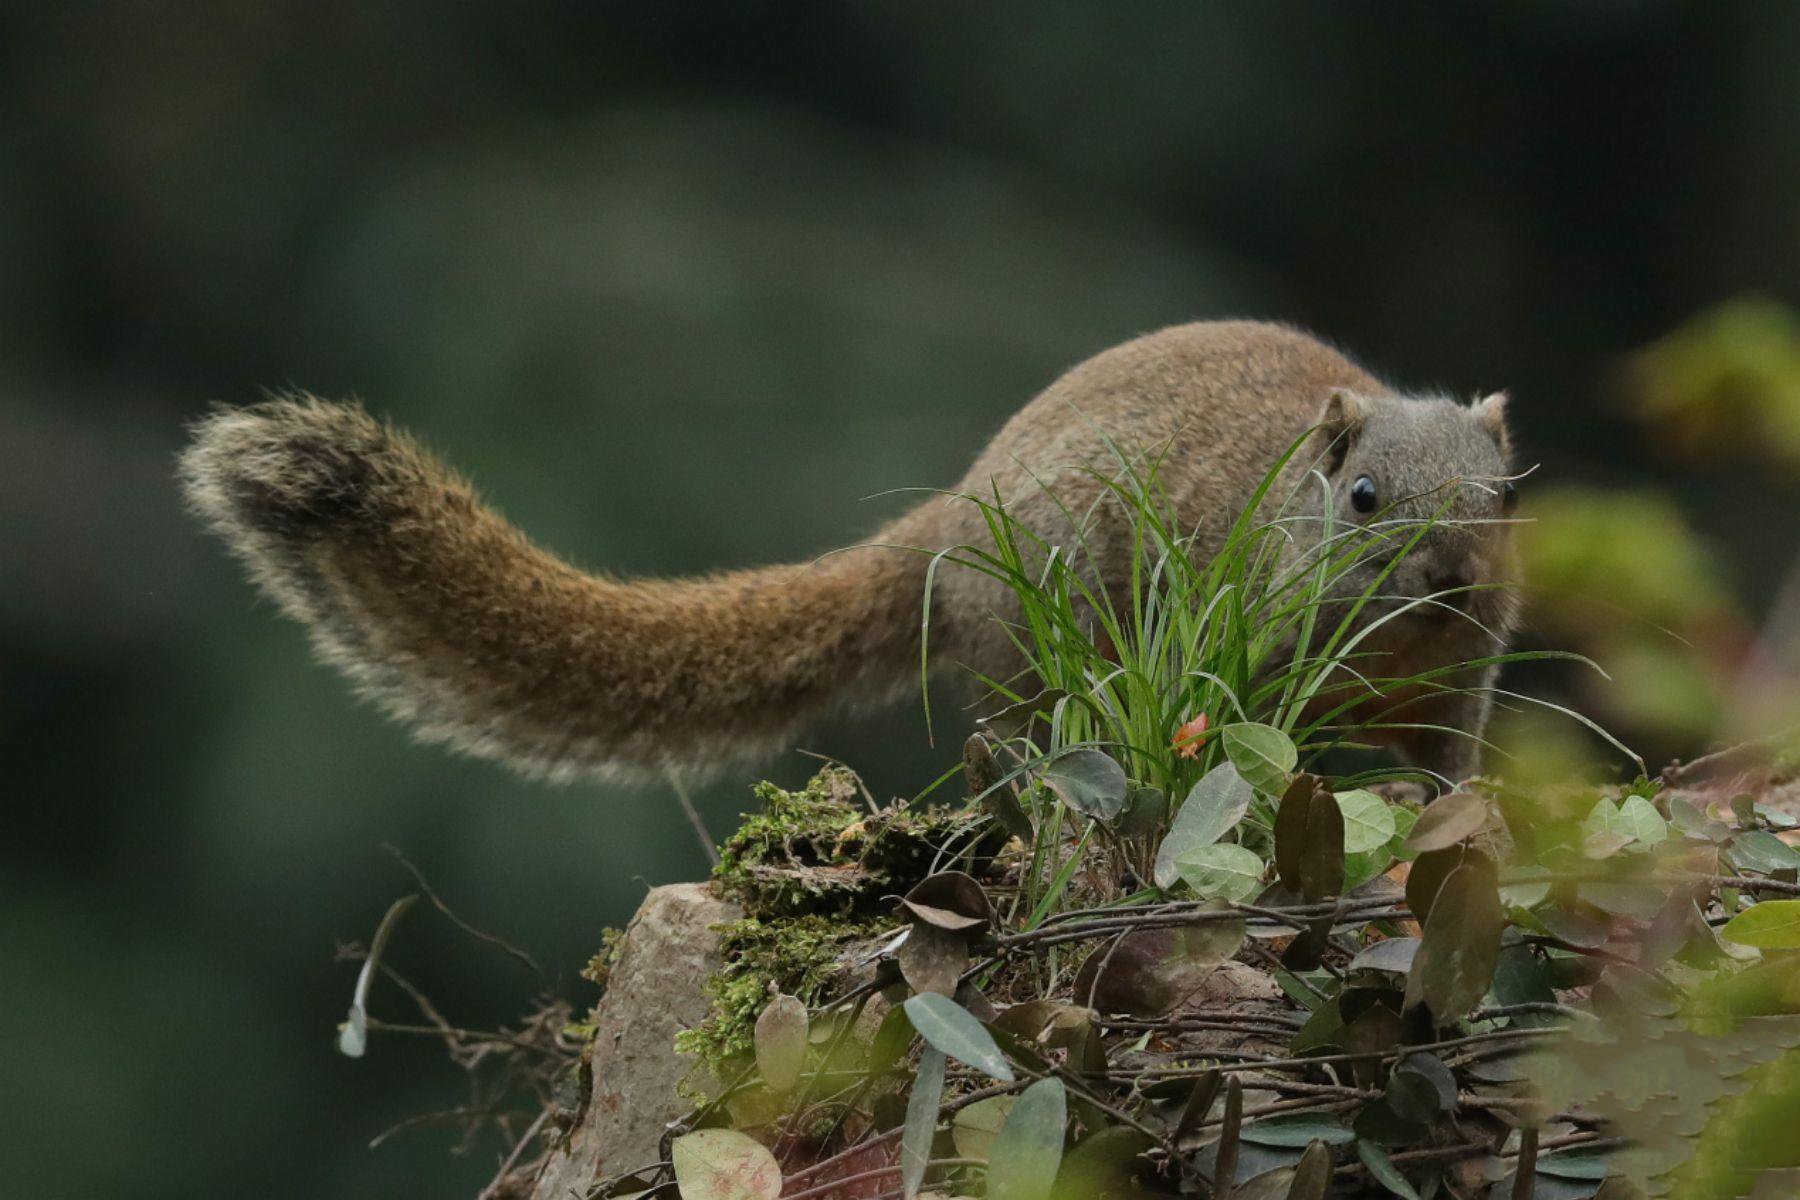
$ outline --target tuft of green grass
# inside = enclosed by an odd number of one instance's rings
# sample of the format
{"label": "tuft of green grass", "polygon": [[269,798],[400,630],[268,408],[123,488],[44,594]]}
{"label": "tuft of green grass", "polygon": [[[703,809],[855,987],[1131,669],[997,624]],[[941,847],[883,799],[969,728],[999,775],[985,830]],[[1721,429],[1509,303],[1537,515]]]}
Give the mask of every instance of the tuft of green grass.
{"label": "tuft of green grass", "polygon": [[[1423,517],[1401,515],[1393,504],[1362,523],[1336,519],[1329,484],[1315,471],[1280,495],[1304,435],[1270,468],[1212,556],[1200,553],[1198,531],[1181,527],[1159,479],[1161,461],[1135,462],[1115,450],[1116,471],[1088,470],[1098,495],[1082,512],[1061,504],[1068,543],[1054,543],[1020,520],[1001,496],[961,495],[981,510],[991,543],[943,552],[936,560],[983,573],[1003,583],[1018,600],[1017,617],[1004,625],[1025,669],[1010,679],[977,678],[1021,722],[994,732],[1016,766],[1003,785],[1040,780],[1044,767],[1074,750],[1098,749],[1116,758],[1134,784],[1167,796],[1161,826],[1118,861],[1140,879],[1161,834],[1194,784],[1225,760],[1223,726],[1260,725],[1279,731],[1296,749],[1301,770],[1329,749],[1362,744],[1377,725],[1351,715],[1371,693],[1473,691],[1447,682],[1476,667],[1566,654],[1507,652],[1408,675],[1385,675],[1367,640],[1384,624],[1453,599],[1453,591],[1402,597],[1387,590],[1397,568],[1444,519],[1447,500]],[[1025,786],[1036,835],[1023,898],[1035,924],[1074,891],[1069,838],[1106,840],[1108,830],[1068,810],[1046,787]],[[1128,570],[1108,589],[1092,536],[1103,506],[1117,506],[1125,515]],[[1270,788],[1247,817],[1249,841],[1265,843],[1274,804]],[[1417,772],[1391,767],[1356,775],[1353,787]],[[1189,736],[1204,715],[1208,732]]]}

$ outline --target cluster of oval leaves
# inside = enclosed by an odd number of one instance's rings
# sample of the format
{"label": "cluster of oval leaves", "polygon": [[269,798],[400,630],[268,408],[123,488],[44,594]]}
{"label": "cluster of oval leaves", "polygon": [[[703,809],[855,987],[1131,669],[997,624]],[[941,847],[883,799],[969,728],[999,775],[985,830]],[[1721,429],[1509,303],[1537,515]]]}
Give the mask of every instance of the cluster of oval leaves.
{"label": "cluster of oval leaves", "polygon": [[[1395,1165],[1395,1149],[1426,1144],[1459,1109],[1459,1092],[1487,1085],[1492,1096],[1528,1095],[1516,1075],[1455,1072],[1428,1044],[1465,1031],[1549,1026],[1559,992],[1583,986],[1618,1003],[1648,1005],[1671,986],[1658,969],[1675,961],[1730,970],[1762,954],[1800,951],[1800,900],[1751,901],[1739,891],[1669,886],[1670,876],[1699,881],[1722,871],[1794,880],[1800,855],[1773,831],[1793,823],[1740,797],[1727,822],[1643,783],[1620,794],[1547,802],[1498,790],[1451,793],[1418,812],[1361,789],[1333,791],[1317,776],[1297,772],[1295,746],[1271,726],[1235,725],[1219,731],[1225,759],[1200,779],[1169,821],[1164,799],[1132,786],[1115,760],[1095,748],[1068,750],[1037,766],[1037,782],[1087,821],[1133,837],[1162,825],[1153,881],[1166,897],[1209,902],[1186,907],[1193,921],[1099,930],[1069,999],[1037,998],[997,1011],[974,985],[982,955],[1038,952],[1050,939],[1003,931],[981,882],[957,870],[929,876],[901,901],[908,928],[888,945],[910,994],[889,1012],[873,1039],[871,1073],[901,1069],[917,1037],[921,1047],[905,1101],[897,1164],[880,1157],[858,1195],[886,1194],[896,1174],[906,1200],[922,1193],[948,1109],[956,1180],[977,1164],[989,1200],[1137,1194],[1129,1181],[1155,1130],[1179,1167],[1220,1195],[1318,1200],[1329,1190],[1341,1147],[1383,1192],[1416,1200],[1435,1184]],[[1216,965],[1236,954],[1255,923],[1286,938],[1278,981],[1306,1017],[1289,1046],[1294,1055],[1345,1052],[1349,1081],[1377,1096],[1347,1116],[1301,1112],[1246,1122],[1237,1080],[1214,1071],[1134,1090],[1116,1101],[1134,1106],[1129,1127],[1102,1103],[1109,1065],[1100,1012],[1164,1016]],[[775,1200],[785,1186],[776,1159],[762,1143],[742,1132],[707,1127],[673,1141],[673,1169],[684,1200]],[[756,1061],[765,1088],[784,1095],[800,1086],[821,1039],[798,998],[776,995],[755,1026]],[[1579,1200],[1603,1189],[1609,1166],[1591,1153],[1528,1154],[1513,1168],[1493,1160],[1494,1195]],[[994,1095],[944,1101],[950,1061],[992,1081]],[[1492,849],[1515,844],[1528,871],[1504,875]],[[1398,860],[1412,860],[1403,891],[1380,876]],[[972,791],[992,796],[1000,785],[971,771]],[[1065,1154],[1071,1118],[1089,1132]],[[1601,948],[1634,941],[1630,963]],[[1728,921],[1707,921],[1708,905],[1723,905]],[[1015,804],[1001,819],[1030,822]],[[1327,972],[1326,957],[1354,950]],[[1476,1017],[1480,1007],[1514,1014]]]}

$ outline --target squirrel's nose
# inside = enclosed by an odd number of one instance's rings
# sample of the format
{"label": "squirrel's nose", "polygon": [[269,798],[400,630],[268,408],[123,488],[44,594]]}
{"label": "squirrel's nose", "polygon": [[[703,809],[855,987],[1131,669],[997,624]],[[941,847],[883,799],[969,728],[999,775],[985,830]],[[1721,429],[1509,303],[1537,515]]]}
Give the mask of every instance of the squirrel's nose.
{"label": "squirrel's nose", "polygon": [[1472,572],[1463,566],[1453,569],[1433,571],[1427,581],[1431,593],[1450,593],[1437,595],[1438,602],[1461,608],[1466,608],[1473,594],[1470,590],[1474,582]]}

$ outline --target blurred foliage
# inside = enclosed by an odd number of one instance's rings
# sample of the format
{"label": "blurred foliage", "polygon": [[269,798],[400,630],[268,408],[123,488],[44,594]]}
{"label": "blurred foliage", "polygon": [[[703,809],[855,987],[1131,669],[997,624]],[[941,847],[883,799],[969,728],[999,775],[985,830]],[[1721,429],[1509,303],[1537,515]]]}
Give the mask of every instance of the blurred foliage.
{"label": "blurred foliage", "polygon": [[[890,488],[949,484],[1007,413],[1072,361],[1141,330],[1202,315],[1281,316],[1336,338],[1402,383],[1513,388],[1520,446],[1544,483],[1667,489],[1720,567],[1710,586],[1760,614],[1794,553],[1792,479],[1658,454],[1674,443],[1603,402],[1619,358],[1733,294],[1796,302],[1800,9],[1733,0],[1358,6],[1158,3],[1125,13],[1075,0],[1018,5],[529,3],[501,8],[319,2],[46,5],[0,0],[0,725],[13,801],[0,851],[0,1075],[0,1174],[19,1195],[470,1195],[492,1174],[491,1144],[454,1159],[437,1132],[366,1143],[462,1084],[435,1044],[380,1044],[354,1065],[329,1052],[355,969],[332,959],[334,941],[364,936],[405,879],[377,845],[400,844],[468,918],[522,942],[571,982],[607,924],[623,924],[648,883],[699,876],[707,863],[663,788],[612,784],[554,792],[419,748],[352,701],[179,511],[169,467],[185,418],[283,384],[364,397],[444,451],[536,537],[583,562],[626,572],[688,572],[812,554],[854,540],[906,502]],[[512,1020],[523,981],[439,921],[412,925],[395,963],[474,1028]],[[878,795],[907,792],[951,764],[954,730],[929,747],[915,705],[829,725],[807,745],[856,763]],[[727,829],[761,770],[746,766],[696,797],[716,833]],[[789,754],[767,771],[796,787],[817,764]],[[1515,685],[1565,695],[1570,684],[1522,671]]]}
{"label": "blurred foliage", "polygon": [[1610,678],[1589,679],[1584,702],[1624,720],[1630,727],[1688,739],[1703,738],[1717,727],[1727,693],[1752,631],[1738,603],[1727,589],[1718,557],[1698,536],[1668,495],[1645,491],[1605,491],[1564,487],[1533,496],[1529,521],[1516,531],[1534,622],[1552,643],[1579,646],[1594,658]]}
{"label": "blurred foliage", "polygon": [[[1537,497],[1518,538],[1536,620],[1552,638],[1587,649],[1611,677],[1604,686],[1588,686],[1587,700],[1637,730],[1679,740],[1769,733],[1800,721],[1800,611],[1800,563],[1792,540],[1772,548],[1789,556],[1788,581],[1760,636],[1729,584],[1730,572],[1717,549],[1697,532],[1674,497],[1665,491],[1557,487]],[[1789,307],[1767,299],[1739,299],[1708,310],[1628,359],[1636,415],[1660,454],[1698,465],[1710,454],[1750,460],[1779,478],[1800,463],[1800,319]]]}
{"label": "blurred foliage", "polygon": [[1738,299],[1701,314],[1636,355],[1629,366],[1641,422],[1683,451],[1727,451],[1765,461],[1772,467],[1790,472],[1800,468],[1800,319],[1789,307],[1768,298]]}

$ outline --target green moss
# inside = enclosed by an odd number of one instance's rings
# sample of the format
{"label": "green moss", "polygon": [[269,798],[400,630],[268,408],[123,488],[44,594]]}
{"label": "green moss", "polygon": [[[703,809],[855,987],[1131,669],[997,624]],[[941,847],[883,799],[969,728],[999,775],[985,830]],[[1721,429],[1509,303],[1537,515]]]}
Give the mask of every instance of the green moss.
{"label": "green moss", "polygon": [[968,828],[975,815],[935,808],[916,813],[897,803],[871,814],[856,803],[859,788],[854,775],[845,768],[830,765],[797,792],[764,782],[753,789],[761,805],[721,847],[721,861],[714,874],[724,891],[753,915],[767,918],[814,913],[858,917],[876,916],[882,897],[905,892],[928,872],[940,849]]}
{"label": "green moss", "polygon": [[[625,930],[608,926],[602,932],[601,946],[579,974],[604,990],[617,963],[625,935]],[[597,1031],[597,1004],[589,1010],[586,1020],[571,1023],[564,1028],[564,1035],[572,1041],[583,1042],[590,1041]]]}
{"label": "green moss", "polygon": [[612,926],[603,930],[601,947],[581,972],[582,977],[604,989],[617,962],[625,934],[623,930]]}
{"label": "green moss", "polygon": [[764,781],[753,789],[761,805],[723,845],[715,877],[723,892],[744,906],[745,919],[722,926],[725,967],[707,982],[712,1011],[705,1023],[678,1036],[678,1047],[718,1079],[733,1076],[733,1061],[752,1053],[754,1023],[774,990],[793,994],[812,1006],[837,976],[840,953],[847,944],[893,925],[889,897],[907,892],[931,870],[943,847],[966,844],[979,813],[933,808],[916,812],[899,803],[871,813],[860,801],[860,784],[848,769],[829,765],[799,790],[790,791]]}
{"label": "green moss", "polygon": [[722,951],[727,965],[705,985],[713,1003],[710,1017],[700,1026],[677,1034],[677,1047],[722,1078],[729,1074],[724,1068],[732,1059],[752,1053],[754,1023],[774,992],[790,993],[810,1005],[819,1002],[838,972],[840,952],[848,943],[878,933],[879,923],[813,914],[768,920],[752,917],[720,926]]}

